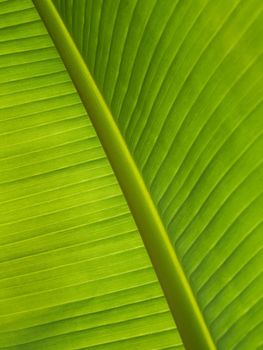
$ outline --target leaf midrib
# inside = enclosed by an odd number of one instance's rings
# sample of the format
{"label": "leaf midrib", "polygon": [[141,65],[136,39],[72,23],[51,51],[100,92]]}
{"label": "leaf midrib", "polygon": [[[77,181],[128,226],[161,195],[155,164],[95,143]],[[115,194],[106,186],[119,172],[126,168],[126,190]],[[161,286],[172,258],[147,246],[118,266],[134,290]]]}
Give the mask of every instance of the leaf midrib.
{"label": "leaf midrib", "polygon": [[186,348],[199,350],[216,349],[212,338],[182,267],[177,257],[161,219],[142,177],[131,155],[124,139],[108,107],[90,73],[88,68],[51,0],[32,0],[44,22],[57,48],[87,112],[91,120],[118,180],[152,261],[184,343]]}

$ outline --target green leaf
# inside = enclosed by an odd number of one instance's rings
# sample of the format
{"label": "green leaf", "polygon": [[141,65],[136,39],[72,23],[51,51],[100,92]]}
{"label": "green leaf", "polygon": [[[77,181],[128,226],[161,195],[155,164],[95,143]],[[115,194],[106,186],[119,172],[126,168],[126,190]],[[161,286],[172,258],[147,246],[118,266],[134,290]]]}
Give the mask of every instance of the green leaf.
{"label": "green leaf", "polygon": [[[254,349],[262,347],[262,208],[262,122],[262,0],[241,1],[107,0],[54,0],[57,11],[50,0],[33,0],[60,54],[60,59],[30,1],[16,1],[0,3],[2,23],[1,70],[1,110],[3,129],[2,213],[3,223],[2,303],[3,307],[2,348],[36,349],[59,348],[114,348],[163,349],[180,347],[180,341],[158,283],[118,184],[100,146],[101,142],[121,187],[154,266],[186,348],[193,349]],[[99,142],[82,106],[87,110],[98,135]],[[62,60],[72,80],[65,71]]]}

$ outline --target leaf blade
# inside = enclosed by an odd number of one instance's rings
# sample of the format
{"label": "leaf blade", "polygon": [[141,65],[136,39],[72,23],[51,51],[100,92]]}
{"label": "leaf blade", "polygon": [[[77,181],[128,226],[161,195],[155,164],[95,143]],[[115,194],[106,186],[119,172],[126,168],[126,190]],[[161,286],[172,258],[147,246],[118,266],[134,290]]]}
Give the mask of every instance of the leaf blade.
{"label": "leaf blade", "polygon": [[[261,172],[262,144],[262,2],[223,1],[216,3],[207,1],[179,2],[175,8],[168,2],[166,16],[161,25],[154,27],[154,23],[158,23],[159,11],[167,2],[131,2],[133,10],[119,7],[116,17],[107,17],[107,13],[103,13],[104,21],[119,29],[112,32],[110,51],[105,41],[106,35],[100,32],[96,53],[100,56],[104,50],[111,53],[95,70],[90,66],[92,74],[108,104],[156,206],[188,279],[217,346],[221,349],[239,346],[245,332],[245,324],[253,324],[257,328],[262,323],[253,312],[261,289],[256,275],[263,272],[259,262],[253,259],[253,253],[249,248],[240,250],[237,231],[244,237],[252,236],[254,246],[262,247],[262,238],[258,232],[253,236],[250,227],[257,226],[261,211],[256,192],[262,193],[262,176]],[[238,269],[237,260],[242,265],[242,258],[244,254],[256,283],[252,283],[245,269]],[[94,51],[83,54],[88,67],[90,61],[94,61]],[[251,205],[254,210],[254,218],[249,220],[245,208]],[[260,343],[256,337],[250,338],[250,347],[258,347]],[[89,22],[89,14],[76,12],[75,19],[84,17]],[[242,300],[245,305],[239,305],[235,298],[237,294],[245,295]],[[213,255],[218,264],[220,260],[226,270],[218,269],[213,262]],[[215,301],[206,309],[211,290]],[[236,223],[242,221],[247,228],[247,233]],[[249,173],[257,167],[258,177]],[[255,294],[255,300],[245,291],[249,286],[251,295]],[[203,291],[202,286],[208,278],[209,282]],[[245,277],[235,280],[235,274],[241,275]],[[244,328],[239,330],[237,324],[242,324]],[[224,314],[225,307],[232,311]],[[235,319],[236,325],[232,325],[231,319]],[[245,194],[245,187],[251,195]],[[74,39],[77,33],[71,33]],[[229,255],[224,254],[226,248]]]}
{"label": "leaf blade", "polygon": [[[0,110],[1,128],[1,171],[0,176],[1,210],[0,261],[1,287],[0,298],[1,314],[0,349],[31,349],[115,348],[127,343],[127,339],[146,349],[177,344],[178,348],[182,348],[182,344],[153,269],[119,186],[77,93],[54,46],[31,1],[13,1],[11,5],[5,2],[0,2],[0,12],[9,13],[1,30],[1,40],[5,44],[0,47],[1,83],[1,106]],[[30,17],[22,16],[24,7],[29,8]]]}

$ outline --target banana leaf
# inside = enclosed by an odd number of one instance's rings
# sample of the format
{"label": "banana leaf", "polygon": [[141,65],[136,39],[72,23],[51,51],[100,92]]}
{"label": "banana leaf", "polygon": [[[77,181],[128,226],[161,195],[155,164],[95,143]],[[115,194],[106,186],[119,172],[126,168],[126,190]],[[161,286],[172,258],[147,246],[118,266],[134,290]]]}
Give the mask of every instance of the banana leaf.
{"label": "banana leaf", "polygon": [[258,349],[262,347],[263,315],[262,233],[263,179],[262,154],[263,149],[262,86],[262,38],[263,30],[262,1],[153,0],[1,0],[0,5],[0,121],[1,125],[0,216],[0,349],[153,349]]}

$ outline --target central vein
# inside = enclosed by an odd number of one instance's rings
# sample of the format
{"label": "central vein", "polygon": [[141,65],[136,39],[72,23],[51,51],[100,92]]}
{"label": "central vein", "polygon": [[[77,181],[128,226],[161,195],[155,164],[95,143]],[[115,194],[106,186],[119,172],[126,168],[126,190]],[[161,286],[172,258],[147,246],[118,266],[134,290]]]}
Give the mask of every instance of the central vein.
{"label": "central vein", "polygon": [[172,246],[158,212],[147,189],[142,177],[116,124],[112,115],[90,73],[83,59],[51,0],[33,0],[35,5],[47,28],[58,50],[94,126],[122,189],[148,252],[152,261],[186,348],[200,350],[214,350],[215,346],[187,279]]}

